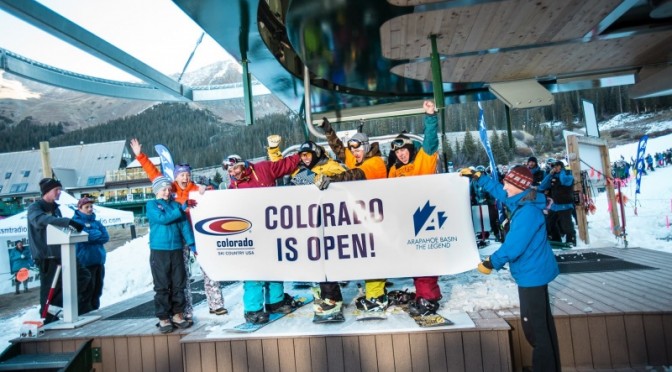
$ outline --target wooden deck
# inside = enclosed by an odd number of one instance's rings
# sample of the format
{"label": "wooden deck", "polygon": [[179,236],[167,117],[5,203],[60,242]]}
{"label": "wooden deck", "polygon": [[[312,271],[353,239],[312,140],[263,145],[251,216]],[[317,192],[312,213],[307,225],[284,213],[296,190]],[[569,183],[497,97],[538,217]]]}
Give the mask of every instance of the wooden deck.
{"label": "wooden deck", "polygon": [[[23,349],[30,353],[74,351],[83,340],[93,338],[93,346],[102,359],[94,362],[95,371],[399,371],[518,371],[531,364],[531,350],[524,337],[518,316],[518,309],[483,311],[469,314],[476,327],[464,329],[444,329],[378,333],[318,336],[244,337],[212,337],[206,321],[189,329],[162,336],[157,330],[154,319],[100,320],[78,329],[50,331],[40,338],[21,340]],[[560,275],[550,286],[559,340],[563,371],[611,370],[645,371],[647,366],[671,366],[672,360],[672,255],[638,248],[621,249],[602,248],[595,251],[659,269]],[[98,311],[104,318],[150,300],[153,294],[148,293]]]}

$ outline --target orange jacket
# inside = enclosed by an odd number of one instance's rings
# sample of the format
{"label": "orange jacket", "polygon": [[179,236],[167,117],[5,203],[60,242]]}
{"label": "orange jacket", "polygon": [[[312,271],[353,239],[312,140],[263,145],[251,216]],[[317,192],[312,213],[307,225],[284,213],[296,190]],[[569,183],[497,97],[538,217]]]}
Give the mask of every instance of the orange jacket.
{"label": "orange jacket", "polygon": [[[182,189],[175,180],[172,184],[172,190],[174,194],[174,200],[180,204],[182,204],[189,199],[189,193],[192,191],[199,191],[199,186],[191,181],[187,184],[186,188]],[[162,174],[144,153],[140,153],[136,158],[141,165],[143,169],[147,174],[151,182],[158,177],[162,175]]]}

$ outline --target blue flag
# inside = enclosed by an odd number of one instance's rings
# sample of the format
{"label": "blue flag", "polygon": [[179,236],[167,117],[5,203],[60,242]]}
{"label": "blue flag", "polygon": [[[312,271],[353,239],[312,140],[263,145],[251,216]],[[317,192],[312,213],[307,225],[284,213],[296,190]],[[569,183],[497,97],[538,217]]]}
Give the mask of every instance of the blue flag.
{"label": "blue flag", "polygon": [[644,159],[646,151],[646,147],[648,138],[648,135],[644,135],[640,140],[638,146],[636,165],[636,171],[637,169],[636,178],[636,194],[640,194],[640,187],[642,174],[645,170],[645,161]]}
{"label": "blue flag", "polygon": [[489,159],[491,169],[492,173],[491,177],[496,180],[498,180],[498,174],[496,165],[488,137],[484,117],[484,113],[480,102],[478,103],[479,111],[479,124],[478,122],[479,130],[479,137]]}
{"label": "blue flag", "polygon": [[173,173],[174,169],[174,165],[171,153],[167,148],[167,147],[161,144],[155,145],[155,150],[160,158],[162,170],[163,175],[169,178],[174,181],[174,175]]}

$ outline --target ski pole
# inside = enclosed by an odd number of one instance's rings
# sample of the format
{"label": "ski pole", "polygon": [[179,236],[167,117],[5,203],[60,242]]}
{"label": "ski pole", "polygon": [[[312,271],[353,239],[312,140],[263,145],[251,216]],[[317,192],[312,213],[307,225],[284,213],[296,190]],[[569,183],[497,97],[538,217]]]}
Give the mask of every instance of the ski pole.
{"label": "ski pole", "polygon": [[44,307],[42,311],[42,318],[46,318],[48,313],[48,309],[53,298],[58,279],[61,271],[61,265],[58,265],[48,294]]}

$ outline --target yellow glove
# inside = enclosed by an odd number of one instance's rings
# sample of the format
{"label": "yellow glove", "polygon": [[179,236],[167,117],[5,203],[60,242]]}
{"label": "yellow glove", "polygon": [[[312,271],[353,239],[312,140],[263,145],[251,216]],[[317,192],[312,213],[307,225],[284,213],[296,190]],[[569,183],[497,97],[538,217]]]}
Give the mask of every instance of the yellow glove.
{"label": "yellow glove", "polygon": [[483,261],[478,264],[478,271],[486,275],[488,275],[492,273],[493,267],[489,257]]}
{"label": "yellow glove", "polygon": [[271,135],[267,137],[267,140],[269,148],[275,148],[279,146],[281,142],[282,139],[280,135]]}
{"label": "yellow glove", "polygon": [[471,179],[477,179],[481,176],[481,172],[474,170],[476,169],[469,168],[465,168],[460,171],[460,175],[464,177],[467,177]]}

